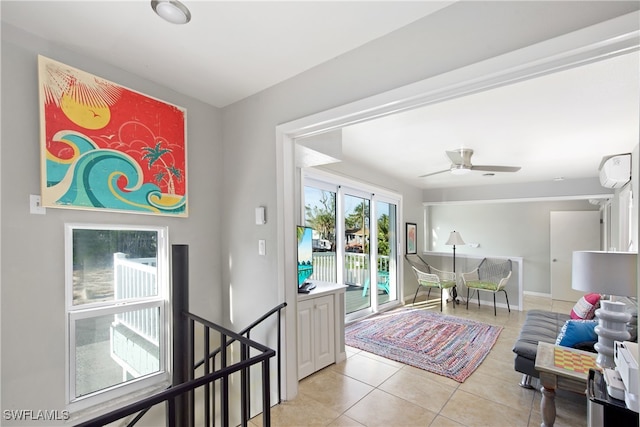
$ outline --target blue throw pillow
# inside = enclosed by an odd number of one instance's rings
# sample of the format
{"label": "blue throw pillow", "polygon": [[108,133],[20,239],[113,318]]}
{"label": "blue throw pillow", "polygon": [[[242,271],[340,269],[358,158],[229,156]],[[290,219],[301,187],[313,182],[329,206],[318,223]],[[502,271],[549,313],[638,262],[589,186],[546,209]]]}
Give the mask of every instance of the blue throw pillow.
{"label": "blue throw pillow", "polygon": [[559,334],[556,341],[556,345],[568,347],[574,347],[579,344],[587,342],[594,342],[598,340],[597,334],[596,334],[594,329],[598,322],[597,320],[576,320],[572,319],[566,321]]}

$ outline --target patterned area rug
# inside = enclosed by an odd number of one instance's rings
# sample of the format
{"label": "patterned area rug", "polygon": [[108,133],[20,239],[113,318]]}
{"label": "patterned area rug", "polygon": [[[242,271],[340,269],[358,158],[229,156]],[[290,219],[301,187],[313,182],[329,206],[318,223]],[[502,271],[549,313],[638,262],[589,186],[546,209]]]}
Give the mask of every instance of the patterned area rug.
{"label": "patterned area rug", "polygon": [[491,350],[503,328],[475,321],[423,310],[407,309],[379,315],[345,326],[345,341],[346,345],[360,349],[450,378],[462,383],[474,372]]}

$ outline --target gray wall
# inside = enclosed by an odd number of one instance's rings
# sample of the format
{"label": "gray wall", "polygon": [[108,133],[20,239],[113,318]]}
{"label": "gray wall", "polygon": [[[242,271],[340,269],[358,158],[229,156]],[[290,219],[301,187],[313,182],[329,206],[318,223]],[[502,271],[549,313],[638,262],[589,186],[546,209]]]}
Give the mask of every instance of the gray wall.
{"label": "gray wall", "polygon": [[[556,201],[552,202],[526,202],[475,204],[454,204],[429,206],[429,234],[438,238],[431,241],[430,250],[438,252],[452,253],[452,247],[445,244],[451,230],[459,231],[465,243],[479,243],[480,247],[474,248],[468,245],[456,246],[456,254],[477,256],[524,257],[523,291],[550,294],[550,262],[549,258],[550,240],[550,211],[598,210],[598,206],[591,205],[588,201]],[[468,271],[475,265],[461,266]],[[513,295],[514,306],[517,300]]]}
{"label": "gray wall", "polygon": [[[223,177],[222,173],[221,112],[217,109],[127,73],[109,64],[79,56],[59,48],[47,41],[34,38],[3,24],[1,52],[2,66],[1,225],[1,317],[2,409],[65,409],[65,341],[64,224],[68,222],[124,224],[168,225],[170,243],[190,245],[190,300],[192,311],[213,321],[222,322],[220,247],[218,243],[221,222]],[[47,209],[46,215],[29,215],[29,194],[40,194],[40,158],[37,53],[49,57],[146,94],[186,108],[187,112],[188,188],[189,218],[179,218],[57,209]]]}

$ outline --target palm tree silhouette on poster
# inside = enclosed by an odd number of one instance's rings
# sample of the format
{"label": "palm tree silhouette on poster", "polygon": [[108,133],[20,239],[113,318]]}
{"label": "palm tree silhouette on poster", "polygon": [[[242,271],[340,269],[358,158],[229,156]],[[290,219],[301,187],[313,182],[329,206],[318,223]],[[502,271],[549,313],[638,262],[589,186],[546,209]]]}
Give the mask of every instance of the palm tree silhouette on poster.
{"label": "palm tree silhouette on poster", "polygon": [[159,171],[154,177],[157,183],[161,183],[166,176],[168,180],[168,192],[171,194],[175,194],[175,185],[173,179],[174,175],[179,182],[182,178],[182,174],[180,170],[173,165],[168,165],[162,157],[166,154],[171,153],[171,150],[167,148],[161,148],[161,141],[156,143],[155,147],[143,147],[142,150],[146,152],[142,157],[143,160],[148,160],[148,168],[151,169],[154,163],[158,161],[162,163],[164,170]]}

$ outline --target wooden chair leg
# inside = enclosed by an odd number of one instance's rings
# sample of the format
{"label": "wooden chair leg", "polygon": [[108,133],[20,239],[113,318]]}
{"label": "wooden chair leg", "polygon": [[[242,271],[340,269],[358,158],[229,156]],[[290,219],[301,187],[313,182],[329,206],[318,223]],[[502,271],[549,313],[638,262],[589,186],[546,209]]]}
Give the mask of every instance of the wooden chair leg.
{"label": "wooden chair leg", "polygon": [[468,311],[469,299],[469,290],[470,290],[467,286],[467,292],[466,307]]}
{"label": "wooden chair leg", "polygon": [[478,305],[480,308],[480,301],[479,294],[479,290],[476,289],[477,297],[478,301]]}

